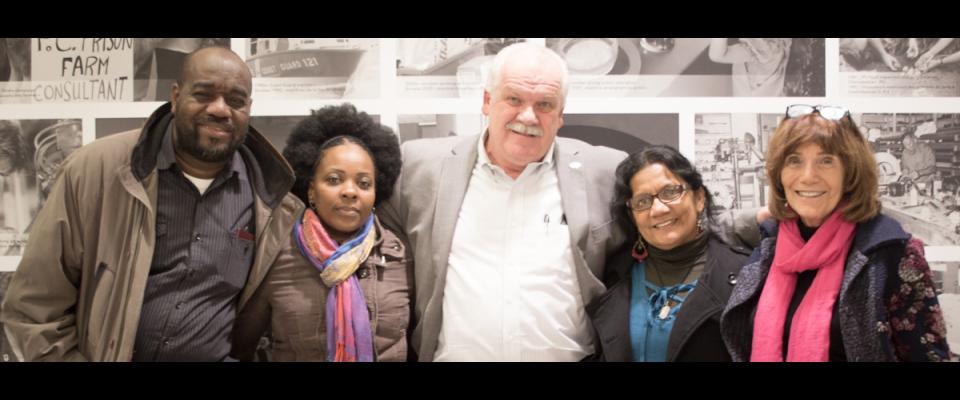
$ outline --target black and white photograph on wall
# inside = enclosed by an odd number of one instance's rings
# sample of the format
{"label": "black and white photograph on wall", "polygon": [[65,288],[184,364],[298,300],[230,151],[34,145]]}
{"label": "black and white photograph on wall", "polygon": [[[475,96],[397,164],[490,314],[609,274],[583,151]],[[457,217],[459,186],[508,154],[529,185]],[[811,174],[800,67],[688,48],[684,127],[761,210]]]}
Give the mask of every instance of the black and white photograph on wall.
{"label": "black and white photograph on wall", "polygon": [[180,73],[182,63],[188,54],[200,48],[215,46],[230,48],[230,38],[133,38],[134,48],[134,101],[160,101],[164,102],[169,100],[172,86],[176,81]]}
{"label": "black and white photograph on wall", "polygon": [[24,102],[21,100],[29,97],[31,66],[31,38],[0,38],[0,103],[11,103]]}
{"label": "black and white photograph on wall", "polygon": [[66,157],[82,145],[81,121],[77,119],[45,119],[41,120],[0,120],[0,256],[20,256],[27,237],[27,231],[50,191],[61,164]]}
{"label": "black and white photograph on wall", "polygon": [[[0,362],[15,362],[19,360],[13,351],[4,331],[2,322],[0,322]],[[0,271],[0,301],[4,298],[8,286],[13,274],[13,271]]]}
{"label": "black and white photograph on wall", "polygon": [[279,151],[283,150],[290,134],[296,126],[298,124],[308,116],[301,115],[299,116],[255,116],[250,118],[250,125],[267,138],[270,143]]}
{"label": "black and white photograph on wall", "polygon": [[398,135],[401,143],[416,139],[444,137],[462,135],[467,136],[482,133],[485,128],[483,114],[477,113],[475,114],[429,114],[407,115],[398,115]]}
{"label": "black and white photograph on wall", "polygon": [[30,38],[0,38],[0,82],[5,82],[30,81]]}
{"label": "black and white photograph on wall", "polygon": [[960,285],[958,285],[958,271],[960,271],[960,262],[930,262],[929,265],[934,274],[934,284],[937,289],[938,300],[944,316],[947,334],[947,342],[955,356],[953,361],[958,361],[956,355],[960,353],[960,318]]}
{"label": "black and white photograph on wall", "polygon": [[781,116],[772,114],[695,114],[695,166],[703,176],[705,187],[712,193],[717,210],[741,209],[766,206],[768,186],[764,168],[766,146],[770,136],[779,122]]}
{"label": "black and white photograph on wall", "polygon": [[[308,116],[306,115],[296,115],[294,116],[253,116],[250,120],[250,126],[255,128],[259,132],[279,151],[282,152],[286,145],[289,135],[298,124]],[[374,114],[369,115],[375,121],[379,123],[381,116]]]}
{"label": "black and white photograph on wall", "polygon": [[908,97],[951,97],[960,96],[960,41],[955,38],[839,38],[839,61],[841,94],[849,96],[872,97],[899,96]]}
{"label": "black and white photograph on wall", "polygon": [[585,96],[622,96],[745,97],[825,96],[824,38],[546,38],[546,45],[562,56],[567,62],[571,75],[570,94]]}
{"label": "black and white photograph on wall", "polygon": [[582,140],[593,145],[601,145],[631,153],[635,152],[649,145],[665,145],[677,148],[679,144],[679,120],[677,114],[564,114],[564,124],[558,132],[558,136]]}
{"label": "black and white photograph on wall", "polygon": [[380,96],[380,52],[379,39],[371,38],[247,38],[246,43],[246,61],[253,74],[253,96],[258,99],[352,98],[374,98]]}
{"label": "black and white photograph on wall", "polygon": [[397,58],[398,94],[402,97],[445,97],[480,98],[487,76],[489,67],[495,55],[506,46],[526,40],[519,38],[399,38],[397,42]]}
{"label": "black and white photograph on wall", "polygon": [[0,89],[0,103],[62,103],[85,102],[130,102],[134,98],[133,73],[134,38],[6,38],[0,40]]}
{"label": "black and white photograph on wall", "polygon": [[98,139],[111,135],[135,129],[141,129],[147,118],[99,118],[95,120],[95,138]]}
{"label": "black and white photograph on wall", "polygon": [[[646,146],[659,144],[677,147],[679,142],[678,114],[564,114],[564,124],[556,134],[561,137],[578,139],[594,145],[601,145],[628,152],[634,152]],[[436,114],[398,115],[399,134],[401,142],[415,139],[454,136],[468,136],[483,133],[487,127],[485,116],[478,114]]]}
{"label": "black and white photograph on wall", "polygon": [[960,246],[960,114],[938,114],[890,113],[884,114],[865,114],[852,116],[873,146],[880,171],[880,197],[884,212],[901,223],[907,231],[920,238],[928,245],[941,246]]}
{"label": "black and white photograph on wall", "polygon": [[[879,172],[879,196],[885,214],[897,220],[909,232],[931,246],[960,246],[960,114],[868,114],[852,113],[851,118],[872,145]],[[695,134],[696,164],[716,202],[723,209],[740,209],[764,206],[768,200],[769,184],[764,171],[767,142],[782,118],[782,114],[696,114],[695,119]]]}

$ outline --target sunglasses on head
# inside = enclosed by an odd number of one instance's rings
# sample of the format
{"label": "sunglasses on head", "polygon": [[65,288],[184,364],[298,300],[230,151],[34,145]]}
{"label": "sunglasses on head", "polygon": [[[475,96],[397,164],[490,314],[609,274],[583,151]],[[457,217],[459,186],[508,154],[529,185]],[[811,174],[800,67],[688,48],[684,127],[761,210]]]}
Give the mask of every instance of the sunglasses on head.
{"label": "sunglasses on head", "polygon": [[809,105],[798,104],[788,106],[786,110],[786,118],[796,118],[816,112],[823,118],[830,120],[838,121],[850,115],[850,111],[846,107],[823,105],[817,105],[813,106]]}

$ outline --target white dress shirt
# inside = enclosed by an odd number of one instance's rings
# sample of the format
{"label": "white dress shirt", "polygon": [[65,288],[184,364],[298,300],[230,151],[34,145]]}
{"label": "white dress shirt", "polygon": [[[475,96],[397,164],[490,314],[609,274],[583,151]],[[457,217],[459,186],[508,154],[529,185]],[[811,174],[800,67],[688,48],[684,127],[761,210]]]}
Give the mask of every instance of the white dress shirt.
{"label": "white dress shirt", "polygon": [[484,135],[480,136],[478,157],[458,216],[449,258],[442,307],[442,323],[435,361],[577,361],[593,353],[593,339],[576,276],[569,229],[566,224],[553,154],[555,145],[551,146],[543,161],[529,164],[515,181],[500,168],[492,164],[484,148]]}

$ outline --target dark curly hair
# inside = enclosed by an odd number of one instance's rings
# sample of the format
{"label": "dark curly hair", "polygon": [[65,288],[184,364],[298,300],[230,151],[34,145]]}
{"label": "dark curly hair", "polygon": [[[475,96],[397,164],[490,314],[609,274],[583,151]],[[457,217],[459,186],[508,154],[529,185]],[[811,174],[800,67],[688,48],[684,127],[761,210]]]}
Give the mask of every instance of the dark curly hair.
{"label": "dark curly hair", "polygon": [[616,172],[614,197],[611,205],[611,215],[614,216],[621,228],[635,238],[638,233],[636,225],[632,212],[625,203],[633,196],[630,182],[634,175],[646,166],[653,164],[661,164],[690,186],[692,193],[703,187],[705,216],[709,221],[714,211],[713,200],[709,190],[704,186],[702,176],[694,167],[687,158],[672,147],[661,145],[654,145],[642,149],[631,154],[618,165]]}
{"label": "dark curly hair", "polygon": [[348,103],[335,106],[326,106],[318,110],[311,111],[311,115],[297,124],[288,138],[283,154],[294,170],[296,177],[295,183],[291,191],[305,203],[309,203],[307,193],[317,165],[321,162],[326,149],[348,142],[356,143],[366,150],[374,162],[375,170],[375,206],[390,198],[394,190],[394,185],[401,171],[401,153],[397,137],[390,128],[378,123],[365,112],[358,112],[354,106]]}

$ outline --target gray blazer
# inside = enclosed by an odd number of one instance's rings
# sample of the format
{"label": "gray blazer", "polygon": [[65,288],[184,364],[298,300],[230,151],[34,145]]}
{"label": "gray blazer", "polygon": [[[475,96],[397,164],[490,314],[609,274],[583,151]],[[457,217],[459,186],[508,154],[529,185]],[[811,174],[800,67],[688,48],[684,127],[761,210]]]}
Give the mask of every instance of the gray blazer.
{"label": "gray blazer", "polygon": [[[433,361],[442,321],[441,309],[448,260],[457,219],[477,157],[478,135],[409,141],[403,144],[403,169],[392,198],[378,209],[381,221],[411,246],[414,254],[415,288],[414,308],[415,326],[411,336],[411,342],[421,361]],[[627,156],[624,152],[605,147],[593,146],[575,139],[557,138],[554,157],[564,210],[571,235],[576,272],[584,304],[588,304],[605,291],[602,279],[605,262],[611,254],[628,252],[627,237],[611,218],[609,203],[612,199],[616,166]]]}

